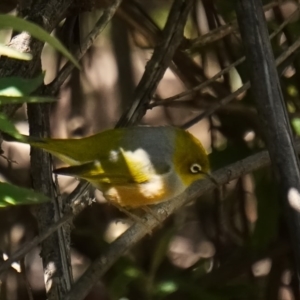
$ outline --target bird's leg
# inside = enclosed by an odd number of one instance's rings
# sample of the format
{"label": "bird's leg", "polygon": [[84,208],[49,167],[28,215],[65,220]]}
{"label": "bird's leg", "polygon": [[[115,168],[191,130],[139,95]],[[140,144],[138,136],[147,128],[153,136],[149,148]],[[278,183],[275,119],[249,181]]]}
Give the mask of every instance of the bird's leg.
{"label": "bird's leg", "polygon": [[122,212],[128,217],[133,220],[140,224],[141,224],[146,227],[147,231],[149,234],[150,236],[152,233],[152,229],[149,228],[145,223],[145,221],[135,214],[130,212],[130,211],[125,208],[117,203],[113,201],[111,201],[109,202]]}

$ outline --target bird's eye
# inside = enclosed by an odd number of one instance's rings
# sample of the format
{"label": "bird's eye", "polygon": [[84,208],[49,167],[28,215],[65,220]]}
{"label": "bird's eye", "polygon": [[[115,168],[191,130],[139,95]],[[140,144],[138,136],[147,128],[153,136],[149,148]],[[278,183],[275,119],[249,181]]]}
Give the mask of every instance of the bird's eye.
{"label": "bird's eye", "polygon": [[191,173],[195,174],[200,173],[201,173],[202,168],[201,167],[200,165],[195,163],[196,164],[192,164],[190,168]]}

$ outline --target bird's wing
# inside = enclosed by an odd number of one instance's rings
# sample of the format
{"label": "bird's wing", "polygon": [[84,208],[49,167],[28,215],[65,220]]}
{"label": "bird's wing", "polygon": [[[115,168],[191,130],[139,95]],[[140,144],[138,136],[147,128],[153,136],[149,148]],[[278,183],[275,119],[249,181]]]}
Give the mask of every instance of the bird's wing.
{"label": "bird's wing", "polygon": [[88,162],[83,164],[58,169],[54,171],[56,174],[67,175],[82,178],[92,182],[107,183],[118,185],[125,184],[137,184],[151,181],[151,178],[156,175],[169,172],[170,168],[167,164],[160,164],[159,168],[155,168],[148,157],[143,150],[126,151],[121,148],[115,161],[105,159],[97,161]]}
{"label": "bird's wing", "polygon": [[62,175],[72,176],[74,177],[86,179],[87,181],[94,182],[102,183],[121,184],[128,183],[130,179],[129,177],[123,174],[118,173],[106,172],[103,169],[101,165],[98,161],[94,162],[94,161],[79,165],[61,168],[54,170],[54,173]]}
{"label": "bird's wing", "polygon": [[138,183],[149,182],[153,176],[160,175],[167,173],[171,170],[170,166],[162,161],[158,166],[154,166],[147,152],[143,149],[138,149],[134,151],[124,151],[121,147],[120,152],[120,161],[127,169],[129,174],[133,181],[133,182]]}

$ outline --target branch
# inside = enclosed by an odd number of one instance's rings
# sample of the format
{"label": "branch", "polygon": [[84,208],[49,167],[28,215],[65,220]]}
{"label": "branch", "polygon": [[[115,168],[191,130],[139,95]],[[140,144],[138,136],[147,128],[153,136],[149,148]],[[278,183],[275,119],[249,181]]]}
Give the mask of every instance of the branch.
{"label": "branch", "polygon": [[67,198],[62,201],[67,204],[75,204],[72,212],[66,214],[60,219],[54,223],[49,226],[46,230],[41,233],[32,240],[28,242],[21,246],[19,250],[10,255],[10,257],[2,263],[0,265],[0,276],[4,272],[9,268],[10,268],[11,264],[19,260],[35,247],[36,247],[53,233],[59,228],[66,223],[70,223],[74,217],[78,215],[88,204],[88,201],[75,201],[84,196],[90,185],[86,182],[78,184],[79,185],[75,189]]}
{"label": "branch", "polygon": [[183,35],[183,31],[188,15],[193,3],[193,0],[175,0],[172,7],[166,24],[163,33],[162,42],[155,47],[153,54],[149,62],[147,63],[145,71],[135,91],[134,100],[131,105],[123,115],[117,124],[118,127],[122,127],[138,123],[144,115],[146,113],[147,107],[152,97],[156,90],[157,86],[171,62],[176,50],[182,41]]}
{"label": "branch", "polygon": [[[292,201],[299,201],[300,185],[299,161],[294,146],[291,130],[276,68],[273,54],[269,38],[261,1],[259,0],[237,0],[236,10],[249,68],[250,78],[253,93],[262,126],[265,132],[265,136],[267,147],[270,153],[273,168],[277,176],[281,190],[286,212],[286,220],[289,226],[290,236],[293,246],[294,254],[299,278],[300,272],[300,212],[292,208]],[[295,195],[293,199],[291,195]]]}
{"label": "branch", "polygon": [[[184,99],[188,96],[192,95],[208,86],[215,81],[225,74],[229,72],[231,69],[236,67],[241,64],[246,60],[245,55],[231,64],[214,75],[214,76],[200,84],[190,89],[173,96],[164,99],[159,101],[155,101],[147,106],[151,109],[157,106],[167,106],[175,101]],[[270,34],[270,40],[271,40],[286,27],[299,11],[300,7],[298,7],[276,30]],[[298,49],[294,47],[296,42],[288,48],[288,49],[284,51],[276,61],[277,66],[285,60],[292,53]]]}
{"label": "branch", "polygon": [[[188,54],[192,54],[195,52],[199,52],[199,48],[206,46],[211,43],[215,42],[238,30],[238,25],[236,20],[235,20],[229,24],[224,25],[217,28],[201,36],[190,41],[191,44],[187,50]],[[265,12],[275,7],[277,7],[281,5],[282,4],[276,1],[265,5],[263,8]]]}
{"label": "branch", "polygon": [[[208,109],[207,109],[202,113],[191,120],[187,122],[180,127],[184,128],[188,128],[192,126],[192,125],[209,116],[213,114],[216,110],[225,105],[229,103],[242,93],[248,90],[251,86],[250,81],[247,81],[244,85],[234,92],[230,94],[222,99],[217,103],[213,105]],[[276,66],[280,66],[281,64],[285,62],[286,59],[299,51],[300,45],[300,38],[298,38],[295,42],[276,59]]]}
{"label": "branch", "polygon": [[[43,263],[45,286],[48,299],[53,300],[63,299],[63,295],[70,289],[73,281],[70,266],[69,245],[67,245],[66,238],[61,227],[60,229],[41,243],[41,255]],[[51,201],[47,203],[41,204],[36,207],[37,215],[37,219],[39,232],[43,232],[56,221],[61,217],[62,213],[61,206],[59,202],[52,178],[52,163],[51,156],[47,153],[39,149],[31,148],[31,173],[33,189],[49,197]],[[28,116],[30,132],[31,135],[39,137],[49,136],[49,131],[50,127],[49,122],[49,104],[32,104],[28,106]]]}

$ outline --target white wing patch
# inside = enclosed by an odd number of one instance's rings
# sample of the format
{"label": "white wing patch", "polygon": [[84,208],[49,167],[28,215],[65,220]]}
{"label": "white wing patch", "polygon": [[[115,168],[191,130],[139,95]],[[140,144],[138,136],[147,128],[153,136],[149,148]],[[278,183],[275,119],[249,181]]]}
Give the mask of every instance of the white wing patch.
{"label": "white wing patch", "polygon": [[110,151],[109,155],[109,159],[110,161],[115,163],[116,162],[119,160],[119,155],[118,151],[113,150],[111,151]]}
{"label": "white wing patch", "polygon": [[120,150],[123,155],[123,156],[128,164],[129,169],[135,169],[138,165],[138,170],[140,173],[147,174],[150,176],[156,174],[155,169],[152,163],[148,154],[145,150],[140,148],[134,151],[124,151],[121,147]]}
{"label": "white wing patch", "polygon": [[139,185],[139,190],[142,195],[147,198],[151,199],[162,196],[165,192],[166,187],[163,178],[163,176],[158,175],[154,175],[150,182],[144,183]]}
{"label": "white wing patch", "polygon": [[[129,171],[134,179],[136,183],[125,185],[120,185],[112,186],[105,192],[105,196],[113,201],[120,203],[126,203],[130,199],[121,199],[124,197],[130,197],[134,194],[139,198],[146,199],[159,200],[165,194],[166,190],[166,184],[165,179],[163,175],[158,175],[148,153],[144,149],[140,148],[136,150],[132,151],[125,151],[124,149],[120,148],[119,152],[114,150],[109,153],[109,160],[112,162],[117,163],[122,160],[125,161]],[[132,193],[135,189],[136,193]],[[145,201],[141,200],[141,204]]]}

